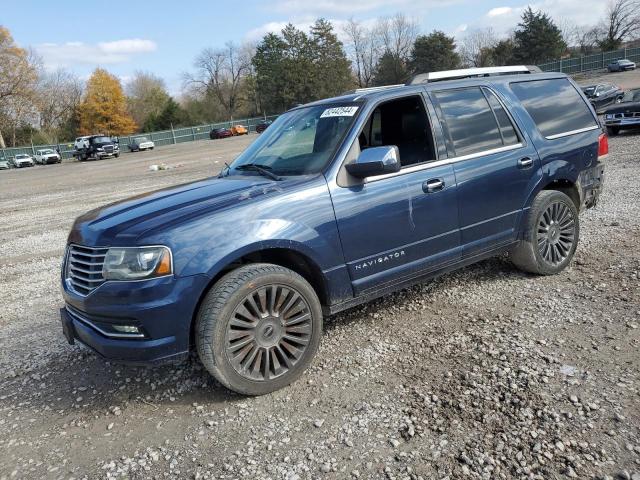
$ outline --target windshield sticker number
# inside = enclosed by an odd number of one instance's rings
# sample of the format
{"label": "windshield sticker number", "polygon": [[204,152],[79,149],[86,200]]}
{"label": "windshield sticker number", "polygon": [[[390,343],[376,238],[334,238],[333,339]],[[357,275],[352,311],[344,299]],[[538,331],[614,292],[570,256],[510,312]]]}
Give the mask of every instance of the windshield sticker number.
{"label": "windshield sticker number", "polygon": [[337,117],[350,117],[354,115],[357,111],[359,107],[357,106],[346,106],[344,107],[336,107],[327,109],[321,114],[320,118]]}

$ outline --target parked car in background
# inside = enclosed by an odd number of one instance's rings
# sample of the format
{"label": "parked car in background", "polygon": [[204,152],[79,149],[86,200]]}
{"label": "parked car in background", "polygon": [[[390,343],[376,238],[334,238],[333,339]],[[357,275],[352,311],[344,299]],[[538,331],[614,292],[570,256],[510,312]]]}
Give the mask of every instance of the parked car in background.
{"label": "parked car in background", "polygon": [[70,343],[81,342],[108,359],[136,364],[173,362],[185,359],[195,349],[206,369],[226,387],[246,395],[267,394],[296,380],[311,363],[322,337],[323,318],[430,278],[496,255],[508,254],[517,268],[540,276],[560,273],[570,265],[579,242],[580,212],[595,205],[601,193],[608,140],[586,98],[569,77],[559,73],[532,73],[526,66],[454,70],[417,77],[407,85],[363,90],[294,108],[283,114],[218,176],[130,198],[77,217],[70,231],[60,279],[65,305],[60,312],[64,334]]}
{"label": "parked car in background", "polygon": [[10,167],[9,161],[8,161],[4,158],[0,158],[0,170],[9,169]]}
{"label": "parked car in background", "polygon": [[248,133],[248,128],[242,125],[236,125],[230,128],[231,131],[234,136],[245,135],[249,134]]}
{"label": "parked car in background", "polygon": [[621,129],[625,129],[640,128],[640,88],[626,91],[621,102],[614,106],[609,107],[604,110],[604,122],[608,133],[612,136],[618,135]]}
{"label": "parked car in background", "polygon": [[13,166],[17,168],[28,167],[34,166],[34,159],[30,155],[26,154],[17,154],[13,157],[12,162]]}
{"label": "parked car in background", "polygon": [[149,150],[153,150],[155,146],[154,142],[150,140],[143,136],[144,137],[136,137],[130,140],[128,147],[131,152],[138,151]]}
{"label": "parked car in background", "polygon": [[624,94],[623,90],[617,86],[609,83],[605,83],[601,84],[598,84],[581,87],[584,93],[596,110],[598,111],[607,106],[621,101]]}
{"label": "parked car in background", "polygon": [[82,161],[93,159],[100,159],[112,157],[118,158],[120,153],[118,142],[109,136],[101,135],[92,135],[75,138],[74,147],[74,151],[73,156]]}
{"label": "parked car in background", "polygon": [[257,124],[256,127],[256,131],[257,133],[261,133],[265,131],[273,122],[270,120],[266,121],[264,121]]}
{"label": "parked car in background", "polygon": [[61,163],[61,158],[59,154],[52,149],[44,149],[36,151],[35,159],[36,163],[43,165]]}
{"label": "parked car in background", "polygon": [[210,139],[218,139],[225,138],[233,136],[233,134],[231,130],[226,128],[217,128],[210,131]]}
{"label": "parked car in background", "polygon": [[607,67],[609,72],[619,72],[633,70],[636,68],[636,64],[627,59],[622,59],[611,62]]}

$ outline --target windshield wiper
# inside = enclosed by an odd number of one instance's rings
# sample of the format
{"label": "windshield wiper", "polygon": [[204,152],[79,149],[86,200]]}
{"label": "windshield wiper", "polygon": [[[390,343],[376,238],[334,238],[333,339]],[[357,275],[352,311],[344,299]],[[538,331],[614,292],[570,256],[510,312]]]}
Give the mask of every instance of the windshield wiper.
{"label": "windshield wiper", "polygon": [[270,171],[271,167],[267,165],[260,165],[252,163],[248,163],[250,164],[245,164],[234,167],[236,170],[245,171],[253,171],[257,172],[262,175],[272,179],[278,181],[282,180],[281,177]]}

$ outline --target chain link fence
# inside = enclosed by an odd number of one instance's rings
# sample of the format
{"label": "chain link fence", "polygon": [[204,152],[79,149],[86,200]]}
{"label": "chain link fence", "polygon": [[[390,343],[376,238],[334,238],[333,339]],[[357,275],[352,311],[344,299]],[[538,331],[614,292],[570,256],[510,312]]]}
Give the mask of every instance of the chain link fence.
{"label": "chain link fence", "polygon": [[[145,137],[154,142],[156,146],[161,146],[193,141],[198,140],[208,139],[212,129],[217,128],[230,128],[235,125],[242,125],[248,128],[249,132],[255,132],[256,126],[260,123],[266,120],[275,120],[276,116],[259,117],[188,127],[179,128],[155,132],[144,133],[128,136],[119,136],[119,142],[121,153],[128,152],[127,144],[128,146],[133,138]],[[63,159],[72,158],[74,150],[74,140],[68,142],[44,145],[30,145],[30,146],[0,149],[0,159],[4,159],[9,160],[17,154],[28,154],[33,156],[38,150],[51,149],[55,151],[59,151]]]}
{"label": "chain link fence", "polygon": [[574,74],[587,72],[606,69],[609,64],[616,60],[623,59],[627,59],[636,62],[640,62],[640,47],[636,48],[628,48],[578,57],[556,60],[539,65],[540,69],[547,72],[560,72],[570,74]]}

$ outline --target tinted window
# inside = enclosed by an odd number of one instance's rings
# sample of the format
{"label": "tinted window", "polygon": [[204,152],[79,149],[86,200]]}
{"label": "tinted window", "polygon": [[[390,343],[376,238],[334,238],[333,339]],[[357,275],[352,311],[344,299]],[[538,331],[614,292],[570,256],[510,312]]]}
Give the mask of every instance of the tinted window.
{"label": "tinted window", "polygon": [[519,138],[507,113],[493,92],[485,89],[484,91],[494,112],[497,121],[500,128],[500,132],[502,136],[503,145],[507,146],[514,145],[519,143]]}
{"label": "tinted window", "polygon": [[444,126],[455,152],[456,156],[466,155],[496,148],[503,147],[502,138],[493,112],[480,88],[461,89],[437,92],[434,95],[438,104],[443,117]]}
{"label": "tinted window", "polygon": [[595,120],[588,106],[568,79],[554,79],[550,80],[540,80],[512,83],[511,88],[534,121],[542,134],[547,137],[585,128],[596,126]]}

